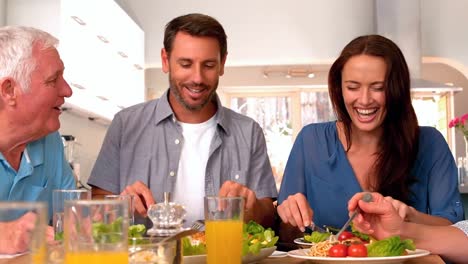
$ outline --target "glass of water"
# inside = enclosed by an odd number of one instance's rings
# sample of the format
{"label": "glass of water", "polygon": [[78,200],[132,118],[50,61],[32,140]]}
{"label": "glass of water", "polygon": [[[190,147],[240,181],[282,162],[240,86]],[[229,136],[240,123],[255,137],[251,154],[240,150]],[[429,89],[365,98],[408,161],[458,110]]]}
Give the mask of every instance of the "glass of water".
{"label": "glass of water", "polygon": [[46,264],[46,243],[47,213],[47,205],[42,202],[0,202],[0,255],[5,254],[16,254],[30,252],[24,256],[24,263],[41,264]]}
{"label": "glass of water", "polygon": [[88,263],[129,264],[128,245],[128,204],[123,200],[74,200],[65,202],[64,234],[65,264],[84,264]]}
{"label": "glass of water", "polygon": [[63,237],[64,209],[64,205],[65,201],[70,200],[91,200],[91,191],[83,189],[66,190],[64,189],[58,189],[53,191],[53,220],[54,234],[55,240],[62,241]]}
{"label": "glass of water", "polygon": [[128,210],[129,212],[128,217],[128,221],[129,225],[133,225],[134,223],[134,195],[128,194],[122,194],[120,195],[106,195],[105,194],[104,199],[111,200],[122,200],[127,201],[128,205]]}

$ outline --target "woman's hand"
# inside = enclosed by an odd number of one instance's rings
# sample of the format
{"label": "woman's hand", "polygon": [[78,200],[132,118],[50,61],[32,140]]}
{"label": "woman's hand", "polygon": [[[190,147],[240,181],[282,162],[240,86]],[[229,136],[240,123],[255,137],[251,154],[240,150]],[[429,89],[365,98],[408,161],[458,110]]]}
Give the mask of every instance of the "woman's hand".
{"label": "woman's hand", "polygon": [[296,193],[296,194],[288,196],[288,198],[281,203],[277,208],[278,213],[281,218],[283,222],[291,225],[296,226],[303,232],[305,231],[305,227],[312,225],[313,211],[308,202],[306,197],[301,193]]}

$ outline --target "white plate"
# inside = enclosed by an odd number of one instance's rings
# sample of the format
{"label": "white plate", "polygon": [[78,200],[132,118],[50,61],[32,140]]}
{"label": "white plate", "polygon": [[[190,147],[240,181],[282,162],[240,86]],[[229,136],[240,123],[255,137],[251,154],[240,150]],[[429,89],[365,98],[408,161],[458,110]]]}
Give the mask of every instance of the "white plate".
{"label": "white plate", "polygon": [[[272,246],[274,247],[265,248],[261,249],[259,253],[255,255],[251,254],[242,257],[242,263],[244,264],[256,262],[261,260],[269,256],[276,250],[276,246]],[[192,256],[184,256],[183,259],[185,264],[202,264],[206,263],[206,255],[194,255]]]}
{"label": "white plate", "polygon": [[206,262],[206,255],[194,255],[190,256],[184,256],[183,259],[183,263],[188,264],[205,264]]}
{"label": "white plate", "polygon": [[308,249],[299,249],[297,250],[289,251],[287,256],[304,259],[313,260],[314,263],[333,264],[353,263],[356,264],[360,263],[367,264],[395,264],[402,263],[408,259],[410,259],[425,256],[430,254],[430,252],[426,250],[418,249],[414,251],[407,251],[408,255],[401,256],[387,257],[318,257],[310,256],[306,253],[310,250]]}
{"label": "white plate", "polygon": [[268,257],[271,258],[279,258],[286,257],[288,252],[282,251],[276,251],[276,250]]}
{"label": "white plate", "polygon": [[294,243],[298,244],[302,246],[307,246],[311,247],[314,243],[312,243],[307,241],[302,237],[300,238],[298,238],[294,239]]}
{"label": "white plate", "polygon": [[255,254],[247,254],[247,255],[242,257],[242,264],[251,263],[257,262],[269,256],[276,250],[276,246],[272,246],[274,247],[265,248],[261,249],[259,253],[254,255]]}

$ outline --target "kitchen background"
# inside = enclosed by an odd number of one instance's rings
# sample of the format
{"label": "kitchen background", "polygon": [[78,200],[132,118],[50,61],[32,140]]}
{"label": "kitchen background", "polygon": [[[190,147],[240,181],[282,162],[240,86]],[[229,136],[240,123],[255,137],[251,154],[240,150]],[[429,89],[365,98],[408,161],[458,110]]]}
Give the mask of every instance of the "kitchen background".
{"label": "kitchen background", "polygon": [[176,16],[192,12],[198,12],[212,15],[222,23],[228,34],[228,56],[225,75],[220,79],[219,94],[225,105],[254,118],[264,127],[271,159],[278,183],[295,135],[305,124],[333,119],[328,99],[326,77],[329,67],[347,42],[359,35],[377,33],[393,39],[403,50],[410,66],[413,79],[413,96],[420,124],[436,126],[445,136],[455,157],[465,156],[465,148],[462,135],[447,127],[448,120],[468,112],[468,35],[463,25],[468,25],[468,0],[300,0],[282,1],[278,0],[232,1],[207,0],[201,1],[177,0],[166,1],[156,0],[0,0],[0,25],[20,24],[38,27],[55,35],[61,42],[59,49],[66,66],[66,78],[74,90],[74,95],[67,102],[67,109],[61,116],[61,133],[73,135],[77,138],[76,160],[80,165],[80,176],[83,182],[88,178],[109,124],[114,114],[125,107],[160,96],[167,88],[167,76],[161,73],[160,52],[165,24]]}

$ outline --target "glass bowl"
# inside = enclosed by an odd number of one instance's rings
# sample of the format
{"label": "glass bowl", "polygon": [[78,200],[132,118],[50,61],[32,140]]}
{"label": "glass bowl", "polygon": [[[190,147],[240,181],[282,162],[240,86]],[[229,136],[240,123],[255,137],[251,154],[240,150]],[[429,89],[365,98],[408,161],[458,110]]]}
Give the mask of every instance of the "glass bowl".
{"label": "glass bowl", "polygon": [[146,232],[150,235],[161,236],[168,236],[176,233],[180,231],[182,227],[186,213],[185,206],[171,202],[169,203],[159,203],[151,205],[148,210],[148,216],[153,223],[153,227]]}
{"label": "glass bowl", "polygon": [[129,238],[129,264],[141,264],[145,263],[156,264],[164,264],[181,263],[182,257],[181,245],[180,241],[160,242],[162,238],[158,237],[144,237],[140,238]]}

